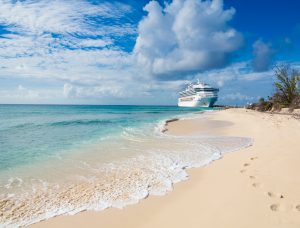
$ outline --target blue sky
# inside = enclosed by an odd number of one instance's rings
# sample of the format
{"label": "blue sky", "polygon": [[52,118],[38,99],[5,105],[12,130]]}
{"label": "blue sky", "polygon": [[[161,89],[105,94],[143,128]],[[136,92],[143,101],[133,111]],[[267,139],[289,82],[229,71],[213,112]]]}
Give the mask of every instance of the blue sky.
{"label": "blue sky", "polygon": [[228,104],[242,104],[255,101],[260,97],[267,97],[272,91],[273,69],[276,64],[288,63],[295,68],[300,69],[299,55],[300,51],[300,15],[298,11],[300,4],[297,0],[274,1],[268,0],[259,1],[223,0],[203,1],[197,0],[150,1],[127,0],[123,1],[77,0],[55,0],[51,1],[41,0],[0,0],[0,103],[89,104],[147,104],[176,105],[178,92],[190,81],[198,78],[220,88],[220,96],[219,103]]}

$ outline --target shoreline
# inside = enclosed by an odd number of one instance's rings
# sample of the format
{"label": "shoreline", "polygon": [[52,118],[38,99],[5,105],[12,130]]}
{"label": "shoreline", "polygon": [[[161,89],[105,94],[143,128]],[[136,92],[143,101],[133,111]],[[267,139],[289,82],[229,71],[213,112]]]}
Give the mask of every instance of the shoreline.
{"label": "shoreline", "polygon": [[[174,185],[174,189],[163,197],[151,196],[137,204],[128,206],[122,210],[110,208],[100,212],[82,212],[73,216],[61,216],[34,224],[30,227],[79,227],[84,224],[93,227],[101,225],[105,227],[119,227],[122,223],[122,227],[172,227],[180,227],[185,224],[191,227],[197,227],[201,225],[208,227],[233,227],[236,222],[229,214],[240,214],[242,208],[249,213],[242,213],[244,223],[242,227],[288,227],[296,227],[300,224],[298,207],[300,203],[300,199],[295,192],[300,190],[299,181],[295,180],[293,188],[289,185],[290,193],[285,190],[280,191],[279,185],[273,186],[276,190],[268,190],[265,186],[274,184],[263,171],[261,178],[268,184],[263,184],[256,181],[260,175],[259,169],[265,171],[263,167],[256,166],[265,156],[258,153],[264,146],[262,138],[264,134],[255,135],[255,131],[262,130],[260,125],[249,131],[241,123],[245,123],[244,117],[262,123],[269,121],[274,129],[281,128],[286,124],[290,128],[300,122],[285,116],[272,116],[266,113],[262,114],[254,111],[229,109],[215,112],[208,117],[210,122],[206,127],[202,118],[179,120],[166,122],[167,134],[193,134],[201,132],[206,134],[227,136],[231,135],[249,137],[252,133],[255,140],[254,145],[235,153],[228,153],[223,158],[213,162],[204,167],[188,169],[189,179]],[[239,200],[233,198],[232,193],[221,187],[218,182],[224,183],[226,179],[233,185],[238,184],[244,190],[230,189]],[[212,220],[212,210],[216,211],[221,218],[222,224]],[[252,166],[256,169],[249,177],[245,186],[245,174]],[[260,222],[253,223],[251,219],[256,214],[255,218],[263,216],[268,217]],[[292,128],[295,139],[300,134]],[[257,206],[263,203],[267,205],[257,210]],[[273,135],[272,139],[278,137],[278,130]],[[195,211],[202,212],[195,217]],[[295,145],[299,146],[298,142],[292,140]],[[241,163],[237,168],[235,162]],[[223,184],[227,188],[231,186],[227,184]],[[193,201],[199,202],[196,206]],[[293,160],[299,161],[299,157]],[[184,207],[184,213],[180,208]],[[270,149],[276,150],[275,146]],[[220,192],[216,191],[219,186]],[[274,203],[268,202],[273,199]],[[275,219],[278,214],[280,218]],[[220,174],[225,176],[220,178]],[[259,190],[263,193],[258,194]],[[291,203],[292,198],[295,202]],[[281,206],[286,204],[290,206]],[[183,212],[184,216],[179,214]],[[238,129],[240,127],[245,129]]]}
{"label": "shoreline", "polygon": [[[111,172],[107,170],[111,175],[110,183],[114,184],[103,185],[105,181],[103,176],[92,186],[84,183],[72,185],[74,187],[64,189],[62,186],[63,191],[58,192],[59,198],[55,201],[56,196],[52,201],[48,196],[51,196],[53,192],[51,188],[43,193],[23,201],[25,203],[19,204],[23,210],[12,209],[5,214],[5,208],[9,208],[9,205],[15,205],[13,201],[4,201],[4,205],[1,204],[1,208],[4,208],[4,213],[1,221],[7,221],[3,218],[14,218],[7,223],[2,223],[3,225],[28,226],[34,224],[60,216],[67,216],[77,214],[84,211],[102,211],[108,208],[122,208],[132,204],[137,203],[151,195],[164,195],[171,191],[175,183],[186,180],[188,175],[186,171],[188,168],[204,166],[219,158],[219,153],[217,157],[205,148],[200,145],[202,151],[204,156],[195,156],[195,150],[200,151],[195,146],[195,140],[193,139],[186,141],[186,137],[170,137],[166,134],[162,134],[162,129],[169,123],[177,121],[179,117],[174,116],[159,122],[151,128],[154,138],[152,138],[152,134],[148,135],[146,141],[156,139],[151,142],[156,142],[149,148],[154,148],[158,151],[155,156],[151,156],[150,152],[141,157],[133,157],[133,161],[137,166],[131,166],[120,175],[115,171]],[[104,194],[108,192],[113,196],[107,199],[99,197],[97,202],[93,202],[87,201],[85,204],[80,201],[81,198],[87,199],[97,194]],[[130,190],[126,185],[127,181],[139,182],[138,188],[144,191],[129,192],[128,196],[125,191]],[[41,210],[40,213],[36,214],[41,216],[36,218],[27,216],[36,208],[46,208]],[[125,168],[131,161],[130,157],[119,164],[119,169]],[[199,116],[191,113],[185,115],[181,115],[181,119],[192,119]],[[149,181],[149,175],[147,178],[147,169],[154,174]],[[167,153],[159,153],[161,149],[165,148],[168,145]],[[124,180],[124,185],[118,185],[118,180]],[[120,200],[108,201],[116,196]],[[75,206],[68,202],[80,203],[80,205]],[[40,204],[40,202],[46,202],[47,208]],[[139,181],[140,177],[144,176],[144,181]],[[124,195],[120,195],[120,190],[124,192]],[[16,217],[20,221],[13,222]],[[203,112],[196,112],[195,114],[203,114]],[[191,154],[195,159],[191,160]],[[97,191],[100,186],[101,192]],[[116,166],[119,163],[113,162]],[[151,162],[144,164],[145,161]],[[148,149],[145,146],[143,150]],[[143,166],[139,167],[142,162]],[[71,198],[68,197],[72,194]]]}

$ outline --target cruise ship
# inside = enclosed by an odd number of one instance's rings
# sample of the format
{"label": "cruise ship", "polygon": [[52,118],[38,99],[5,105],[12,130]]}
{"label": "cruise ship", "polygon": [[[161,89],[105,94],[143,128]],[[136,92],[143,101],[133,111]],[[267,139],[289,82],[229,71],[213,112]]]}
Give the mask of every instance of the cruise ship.
{"label": "cruise ship", "polygon": [[219,89],[215,88],[212,87],[207,84],[203,83],[198,80],[197,83],[193,83],[189,84],[187,88],[183,91],[179,93],[178,104],[179,107],[212,107],[215,102],[217,101]]}

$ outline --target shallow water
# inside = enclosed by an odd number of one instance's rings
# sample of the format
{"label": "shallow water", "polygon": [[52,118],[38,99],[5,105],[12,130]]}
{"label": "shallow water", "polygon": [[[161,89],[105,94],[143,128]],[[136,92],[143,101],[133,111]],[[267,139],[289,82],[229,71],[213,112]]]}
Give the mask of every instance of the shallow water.
{"label": "shallow water", "polygon": [[102,210],[108,207],[121,207],[134,203],[150,194],[161,196],[172,189],[172,184],[187,178],[186,168],[202,166],[221,157],[223,153],[233,151],[251,145],[251,140],[247,138],[235,137],[187,136],[183,137],[166,135],[161,133],[162,127],[165,120],[176,117],[193,117],[195,112],[204,111],[200,109],[185,109],[174,107],[148,106],[44,106],[0,105],[0,112],[0,222],[0,226],[9,226],[26,225],[61,214],[73,214],[83,210]]}

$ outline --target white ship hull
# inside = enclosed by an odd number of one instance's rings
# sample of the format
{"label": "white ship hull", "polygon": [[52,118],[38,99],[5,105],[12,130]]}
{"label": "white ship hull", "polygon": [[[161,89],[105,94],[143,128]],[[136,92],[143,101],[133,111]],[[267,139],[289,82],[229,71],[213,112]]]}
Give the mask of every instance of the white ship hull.
{"label": "white ship hull", "polygon": [[178,101],[178,106],[181,107],[212,107],[215,102],[217,101],[217,97],[202,97],[204,98],[193,96],[195,97],[191,97],[179,98]]}
{"label": "white ship hull", "polygon": [[219,89],[218,88],[214,88],[208,85],[209,84],[201,83],[198,79],[198,83],[190,83],[187,88],[183,91],[179,92],[178,106],[181,107],[212,107],[217,100],[218,98],[218,93]]}

